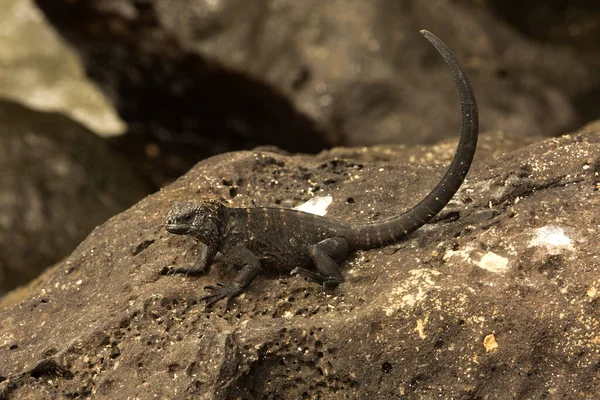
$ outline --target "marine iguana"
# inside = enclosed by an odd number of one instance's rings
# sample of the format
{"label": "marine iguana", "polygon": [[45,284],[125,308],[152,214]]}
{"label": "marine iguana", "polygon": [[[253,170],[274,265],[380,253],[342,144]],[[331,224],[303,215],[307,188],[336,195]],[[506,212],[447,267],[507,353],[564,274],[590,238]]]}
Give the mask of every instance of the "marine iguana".
{"label": "marine iguana", "polygon": [[264,268],[303,276],[312,281],[322,284],[325,289],[333,289],[344,281],[338,264],[352,251],[381,247],[402,239],[425,224],[443,209],[460,187],[470,167],[476,148],[478,136],[478,113],[474,94],[465,72],[455,57],[443,42],[429,31],[420,31],[431,43],[443,58],[451,72],[458,90],[461,103],[462,125],[460,137],[456,152],[449,167],[436,187],[416,205],[403,213],[375,222],[349,223],[299,211],[280,208],[231,208],[212,200],[177,203],[170,211],[166,219],[166,230],[172,234],[190,235],[205,245],[198,260],[192,267],[171,269],[171,273],[202,273],[219,251],[224,255],[228,263],[242,267],[233,281],[228,284],[218,283],[214,286],[205,286],[211,293],[201,298],[207,301],[206,307],[227,297],[227,304],[246,289]]}

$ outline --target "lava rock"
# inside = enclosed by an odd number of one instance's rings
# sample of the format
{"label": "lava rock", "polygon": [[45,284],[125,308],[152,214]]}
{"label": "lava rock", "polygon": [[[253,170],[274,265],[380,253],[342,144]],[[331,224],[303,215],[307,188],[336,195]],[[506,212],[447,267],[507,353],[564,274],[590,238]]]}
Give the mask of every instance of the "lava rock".
{"label": "lava rock", "polygon": [[32,279],[44,269],[70,253],[92,229],[114,215],[128,207],[148,193],[148,189],[127,163],[112,153],[104,140],[68,118],[58,114],[32,111],[16,103],[0,100],[0,207],[0,294]]}
{"label": "lava rock", "polygon": [[215,265],[204,275],[192,277],[162,275],[168,267],[192,265],[200,248],[188,237],[169,234],[164,228],[165,216],[174,202],[207,196],[237,206],[288,206],[325,194],[333,197],[328,217],[356,221],[376,220],[412,206],[435,184],[452,155],[452,143],[418,149],[411,159],[403,146],[391,146],[372,155],[368,148],[344,149],[330,151],[314,157],[262,151],[227,153],[202,161],[181,179],[96,228],[71,255],[30,288],[25,298],[0,304],[0,398],[78,397],[129,398],[426,398],[593,398],[600,388],[596,378],[600,352],[597,328],[600,299],[600,262],[597,243],[600,159],[600,131],[591,130],[521,146],[513,142],[493,152],[494,135],[489,135],[488,152],[478,153],[466,182],[440,217],[402,241],[386,247],[353,253],[341,266],[346,282],[331,293],[296,276],[261,276],[226,310],[218,306],[208,311],[200,301],[205,285],[233,279],[237,271]]}

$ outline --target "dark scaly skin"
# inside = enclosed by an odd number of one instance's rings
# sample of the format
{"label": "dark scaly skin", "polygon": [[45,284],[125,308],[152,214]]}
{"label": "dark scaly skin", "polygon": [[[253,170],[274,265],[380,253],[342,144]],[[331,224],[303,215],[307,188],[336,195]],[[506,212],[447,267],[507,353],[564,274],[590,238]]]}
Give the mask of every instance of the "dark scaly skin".
{"label": "dark scaly skin", "polygon": [[201,299],[207,300],[207,306],[221,299],[227,298],[227,304],[247,287],[264,268],[301,275],[322,285],[327,289],[333,289],[344,281],[338,265],[353,250],[381,247],[402,239],[426,223],[444,208],[462,184],[472,162],[478,140],[478,115],[475,97],[466,74],[450,50],[433,33],[420,31],[433,45],[443,58],[452,73],[461,100],[462,127],[459,143],[451,164],[439,183],[420,203],[403,213],[377,222],[352,224],[298,211],[278,208],[229,208],[217,202],[209,200],[176,204],[167,216],[166,228],[170,233],[191,235],[205,245],[200,258],[192,268],[174,268],[173,273],[199,273],[209,266],[217,252],[224,254],[229,263],[243,267],[232,283],[205,287],[212,292]]}

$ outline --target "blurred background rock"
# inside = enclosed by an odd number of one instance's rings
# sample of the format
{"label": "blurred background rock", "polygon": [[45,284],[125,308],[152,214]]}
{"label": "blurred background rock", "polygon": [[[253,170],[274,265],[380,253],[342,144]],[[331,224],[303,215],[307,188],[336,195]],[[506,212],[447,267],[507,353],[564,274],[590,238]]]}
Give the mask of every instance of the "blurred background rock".
{"label": "blurred background rock", "polygon": [[88,80],[77,57],[46,22],[42,13],[28,0],[2,0],[0,6],[0,295],[33,278],[47,267],[70,253],[81,240],[95,227],[147,194],[149,189],[123,157],[114,154],[105,141],[97,135],[110,136],[124,132],[125,126],[101,92]]}
{"label": "blurred background rock", "polygon": [[86,76],[85,72],[77,56],[48,24],[42,12],[29,0],[3,0],[0,5],[0,97],[15,100],[33,109],[60,112],[79,122],[100,135],[112,135],[124,132],[125,126],[116,113],[113,106]]}
{"label": "blurred background rock", "polygon": [[272,144],[291,152],[315,152],[330,146],[360,146],[380,143],[429,144],[454,135],[460,123],[454,86],[438,56],[418,31],[426,27],[444,40],[466,67],[477,93],[483,131],[504,131],[508,136],[556,135],[577,129],[583,123],[598,117],[598,111],[584,105],[598,94],[600,61],[596,47],[579,45],[598,40],[597,18],[598,1],[509,2],[502,7],[495,2],[458,0],[434,0],[427,2],[411,0],[305,0],[265,0],[249,2],[242,0],[95,0],[91,1],[39,0],[35,1],[58,32],[76,49],[89,75],[107,95],[128,127],[127,134],[111,140],[146,177],[159,186],[187,171],[198,160],[221,152]]}

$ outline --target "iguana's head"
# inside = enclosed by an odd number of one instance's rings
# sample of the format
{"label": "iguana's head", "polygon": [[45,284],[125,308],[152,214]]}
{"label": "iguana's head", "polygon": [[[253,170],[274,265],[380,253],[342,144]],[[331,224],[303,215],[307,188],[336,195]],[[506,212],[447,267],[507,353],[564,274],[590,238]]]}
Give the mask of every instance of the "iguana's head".
{"label": "iguana's head", "polygon": [[167,215],[165,227],[168,232],[175,234],[185,234],[193,236],[199,240],[206,243],[214,240],[219,235],[218,222],[220,208],[225,207],[221,203],[210,200],[176,203]]}

